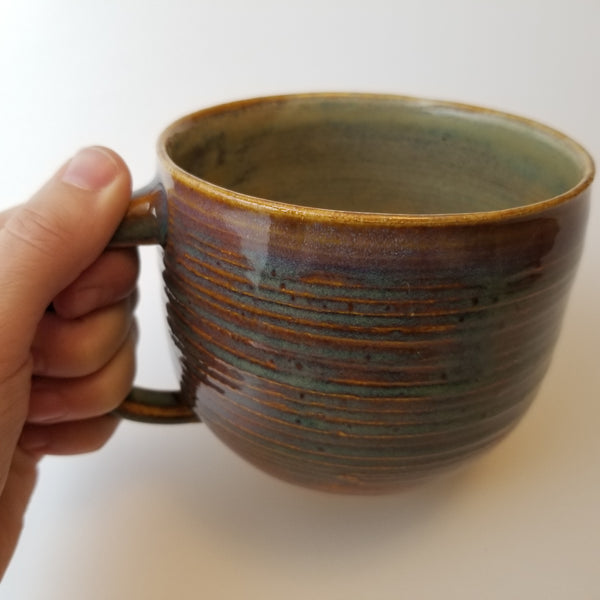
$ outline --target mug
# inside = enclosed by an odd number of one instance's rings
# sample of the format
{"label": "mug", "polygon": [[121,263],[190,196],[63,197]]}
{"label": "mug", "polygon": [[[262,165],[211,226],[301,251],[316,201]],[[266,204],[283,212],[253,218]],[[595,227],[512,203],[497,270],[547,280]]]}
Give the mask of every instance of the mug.
{"label": "mug", "polygon": [[180,390],[171,392],[134,389],[118,411],[125,417],[164,423],[202,421],[228,446],[255,466],[289,482],[327,491],[377,493],[406,487],[466,462],[504,437],[526,412],[548,368],[583,243],[594,164],[587,152],[571,139],[539,123],[495,111],[453,103],[387,95],[326,93],[279,96],[235,102],[197,112],[174,123],[160,136],[158,179],[136,194],[112,245],[158,244],[163,247],[168,320],[180,369]]}

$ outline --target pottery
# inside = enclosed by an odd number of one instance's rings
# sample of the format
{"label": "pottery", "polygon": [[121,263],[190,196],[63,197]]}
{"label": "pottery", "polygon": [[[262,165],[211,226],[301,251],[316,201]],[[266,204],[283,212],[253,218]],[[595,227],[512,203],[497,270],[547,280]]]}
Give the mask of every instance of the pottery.
{"label": "pottery", "polygon": [[201,420],[229,447],[258,467],[287,481],[323,490],[359,493],[385,492],[411,485],[466,462],[504,437],[528,410],[550,362],[583,243],[594,169],[590,156],[576,142],[545,126],[507,114],[464,105],[385,95],[307,94],[249,100],[203,110],[174,123],[160,138],[158,180],[137,194],[112,244],[154,243],[163,246],[168,320],[181,369],[181,388],[175,393],[134,390],[119,412],[129,418],[162,422]]}

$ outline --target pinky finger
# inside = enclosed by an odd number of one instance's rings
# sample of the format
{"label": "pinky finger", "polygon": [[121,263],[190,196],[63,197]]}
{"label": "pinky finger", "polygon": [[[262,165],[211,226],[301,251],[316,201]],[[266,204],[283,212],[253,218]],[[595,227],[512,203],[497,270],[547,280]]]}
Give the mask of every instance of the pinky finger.
{"label": "pinky finger", "polygon": [[117,417],[110,415],[105,415],[100,417],[78,421],[71,421],[48,425],[41,425],[27,424],[24,428],[18,445],[25,451],[37,454],[70,455],[92,452],[101,448],[110,439],[120,421]]}

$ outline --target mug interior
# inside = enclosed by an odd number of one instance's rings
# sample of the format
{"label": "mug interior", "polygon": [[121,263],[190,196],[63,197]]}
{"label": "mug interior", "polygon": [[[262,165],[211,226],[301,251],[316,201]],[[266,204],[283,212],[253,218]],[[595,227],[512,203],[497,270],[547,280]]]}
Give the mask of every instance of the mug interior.
{"label": "mug interior", "polygon": [[590,158],[578,145],[555,131],[523,119],[477,108],[391,96],[317,94],[272,98],[236,103],[202,111],[179,122],[166,135],[165,150],[177,167],[200,179],[241,194],[278,202],[324,209],[399,214],[442,214],[496,211],[529,205],[567,193],[590,174]]}

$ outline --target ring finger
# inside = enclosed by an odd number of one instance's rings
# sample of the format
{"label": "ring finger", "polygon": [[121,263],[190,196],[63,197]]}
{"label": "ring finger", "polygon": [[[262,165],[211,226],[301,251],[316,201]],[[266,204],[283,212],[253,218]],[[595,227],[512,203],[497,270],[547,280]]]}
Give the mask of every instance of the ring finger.
{"label": "ring finger", "polygon": [[133,295],[116,304],[96,311],[79,319],[64,319],[52,312],[46,313],[39,325],[32,347],[34,362],[34,375],[47,377],[66,378],[77,378],[87,376],[101,369],[121,347],[127,336],[133,320],[132,309]]}
{"label": "ring finger", "polygon": [[122,346],[110,361],[97,372],[78,378],[63,378],[33,377],[29,411],[27,419],[28,423],[53,423],[86,419],[107,413],[115,409],[124,399],[131,388],[135,370],[135,346],[137,335],[136,327],[134,325]]}

